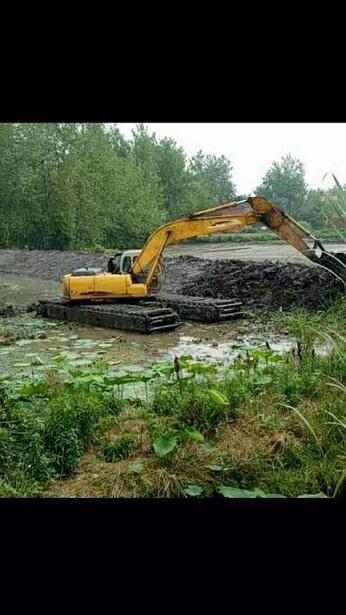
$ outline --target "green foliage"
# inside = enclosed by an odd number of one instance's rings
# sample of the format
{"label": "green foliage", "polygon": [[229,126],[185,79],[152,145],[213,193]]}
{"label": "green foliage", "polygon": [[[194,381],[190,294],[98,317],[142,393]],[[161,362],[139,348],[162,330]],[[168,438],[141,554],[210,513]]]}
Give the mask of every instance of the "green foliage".
{"label": "green foliage", "polygon": [[307,223],[313,228],[319,228],[325,226],[327,214],[329,210],[327,196],[326,192],[321,189],[310,189],[307,193],[301,213],[301,217],[303,225]]}
{"label": "green foliage", "polygon": [[189,168],[194,182],[201,186],[205,191],[212,205],[223,204],[232,201],[236,197],[235,186],[231,179],[232,169],[230,161],[224,156],[219,157],[208,155],[204,155],[200,150],[191,160]]}
{"label": "green foliage", "polygon": [[106,462],[112,463],[116,462],[120,460],[128,457],[136,444],[136,440],[133,434],[125,432],[114,441],[108,441],[104,444],[103,451],[103,455]]}
{"label": "green foliage", "polygon": [[201,496],[203,492],[203,488],[201,486],[191,484],[193,485],[188,485],[184,490],[185,494],[192,497],[196,497]]}
{"label": "green foliage", "polygon": [[225,395],[214,389],[210,389],[209,388],[208,393],[211,399],[217,404],[223,406],[229,406],[229,401]]}
{"label": "green foliage", "polygon": [[304,201],[307,193],[307,188],[305,178],[305,170],[302,162],[295,158],[290,154],[282,158],[280,162],[274,162],[263,178],[262,183],[256,190],[257,194],[266,198],[271,202],[296,219],[302,218],[302,213]]}
{"label": "green foliage", "polygon": [[[186,379],[181,387],[176,384],[172,386],[162,385],[155,390],[152,405],[154,412],[163,415],[171,415],[174,419],[176,428],[194,426],[199,430],[208,432],[213,430],[227,417],[232,417],[234,413],[230,405],[222,394],[211,395],[210,390],[204,386],[197,385],[193,380]],[[220,398],[223,400],[220,404]]]}
{"label": "green foliage", "polygon": [[155,453],[158,457],[164,457],[173,450],[177,445],[177,438],[173,436],[173,437],[168,434],[167,435],[163,435],[159,438],[153,442],[153,446]]}
{"label": "green foliage", "polygon": [[140,247],[152,231],[166,221],[182,214],[226,201],[235,194],[231,178],[232,166],[224,157],[199,157],[200,163],[189,163],[183,150],[171,139],[157,139],[140,124],[134,132],[132,140],[126,141],[121,135],[117,127],[96,123],[42,123],[0,124],[0,248],[49,249],[77,249],[104,252],[106,248]]}
{"label": "green foliage", "polygon": [[[0,125],[0,248],[46,249],[75,249],[99,252],[141,246],[155,228],[184,214],[232,201],[236,198],[232,163],[224,156],[205,155],[201,150],[189,160],[184,150],[173,139],[156,137],[141,124],[133,131],[132,139],[127,140],[121,135],[118,128],[100,123],[9,123]],[[307,189],[303,164],[289,154],[279,162],[274,162],[265,175],[257,192],[312,228],[320,228],[327,224],[334,235],[340,233],[334,217],[345,217],[345,198],[343,189],[335,178],[335,187],[331,190]],[[233,241],[276,239],[272,233],[248,233],[225,236]]]}
{"label": "green foliage", "polygon": [[320,231],[318,234],[320,238],[336,237],[341,238],[345,243],[346,205],[346,188],[341,186],[336,177],[332,174],[336,187],[327,190],[308,188],[305,179],[305,171],[303,163],[290,154],[283,157],[280,162],[275,161],[265,175],[260,186],[256,190],[257,194],[266,198],[300,222],[308,231],[315,229]]}
{"label": "green foliage", "polygon": [[86,450],[96,437],[99,423],[106,414],[107,408],[99,397],[89,393],[64,393],[54,398],[41,399],[33,397],[33,402],[23,407],[18,401],[14,401],[3,392],[0,410],[0,480],[6,483],[6,489],[17,495],[33,495],[57,476],[65,476],[75,471],[81,454]]}
{"label": "green foliage", "polygon": [[[45,431],[45,445],[54,458],[54,467],[60,475],[68,475],[76,469],[81,453],[85,451],[93,441],[96,425],[105,415],[105,408],[99,397],[94,394],[79,393],[74,395],[66,394],[54,399],[49,402]],[[46,402],[42,402],[43,407]]]}
{"label": "green foliage", "polygon": [[[0,375],[0,497],[33,497],[54,479],[75,473],[82,454],[90,448],[110,462],[126,459],[135,452],[133,463],[124,462],[119,469],[118,486],[127,475],[130,494],[168,495],[245,497],[311,497],[322,492],[330,497],[344,497],[346,490],[346,426],[345,413],[346,373],[345,300],[344,296],[324,312],[310,316],[302,312],[280,317],[275,324],[296,335],[301,344],[299,352],[281,355],[267,347],[259,348],[234,342],[229,350],[237,349],[239,357],[228,366],[193,360],[187,356],[179,357],[179,371],[171,359],[159,361],[149,368],[129,365],[116,372],[113,365],[91,352],[74,367],[75,353],[55,355],[47,367],[37,354],[29,353],[30,363],[36,365],[37,372],[23,367]],[[128,387],[142,382],[142,399],[125,399]],[[129,418],[140,431],[140,441],[129,429]],[[329,353],[319,354],[319,344],[328,341]],[[81,347],[90,348],[90,340],[80,340]],[[37,329],[34,339],[41,330],[41,324]],[[10,329],[16,334],[14,322]]]}

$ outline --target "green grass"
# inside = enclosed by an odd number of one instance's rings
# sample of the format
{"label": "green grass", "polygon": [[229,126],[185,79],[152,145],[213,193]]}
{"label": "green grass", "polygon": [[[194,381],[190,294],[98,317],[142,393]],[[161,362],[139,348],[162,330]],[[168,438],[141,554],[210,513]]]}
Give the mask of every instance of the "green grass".
{"label": "green grass", "polygon": [[[0,392],[0,496],[5,497],[30,497],[41,495],[85,496],[86,491],[96,497],[232,497],[238,492],[253,498],[275,493],[287,497],[319,493],[339,497],[345,494],[346,442],[346,298],[326,310],[312,316],[302,312],[279,316],[276,325],[297,336],[296,352],[281,356],[266,347],[239,353],[238,359],[223,370],[214,365],[181,357],[179,371],[170,360],[158,362],[149,370],[108,371],[106,365],[70,371],[61,359],[53,358],[45,373],[36,374],[32,382],[28,374],[21,383],[10,374],[3,375]],[[144,399],[124,399],[123,388],[128,382],[146,384],[148,396]],[[319,347],[328,342],[329,354],[319,355]]]}
{"label": "green grass", "polygon": [[128,457],[135,446],[136,440],[132,433],[124,433],[115,441],[106,441],[103,447],[103,455],[105,460],[110,463],[115,462]]}
{"label": "green grass", "polygon": [[11,489],[16,496],[28,496],[35,495],[54,479],[71,474],[76,470],[80,457],[98,439],[100,422],[107,414],[107,404],[98,394],[82,392],[63,392],[53,397],[39,398],[32,396],[32,402],[13,400],[2,388],[0,407],[0,493],[3,497]]}

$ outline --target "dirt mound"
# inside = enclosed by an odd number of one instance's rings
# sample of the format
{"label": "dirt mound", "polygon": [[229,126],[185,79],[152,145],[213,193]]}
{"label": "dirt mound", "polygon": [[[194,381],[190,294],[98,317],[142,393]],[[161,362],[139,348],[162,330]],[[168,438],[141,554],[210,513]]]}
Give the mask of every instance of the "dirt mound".
{"label": "dirt mound", "polygon": [[45,279],[50,279],[60,281],[64,275],[69,273],[74,269],[82,267],[102,267],[106,268],[109,257],[103,254],[85,253],[69,251],[47,251],[35,250],[31,251],[11,250],[0,250],[0,272],[14,274],[25,275]]}
{"label": "dirt mound", "polygon": [[265,261],[261,263],[240,261],[240,260],[219,261],[203,260],[203,269],[195,279],[191,278],[178,291],[188,295],[228,299],[232,298],[240,300],[248,307],[268,307],[277,308],[282,307],[286,309],[299,307],[314,309],[320,307],[339,293],[344,291],[344,285],[335,278],[331,273],[317,266],[306,266],[298,264],[274,263],[270,261]]}
{"label": "dirt mound", "polygon": [[204,259],[191,256],[178,256],[180,257],[164,258],[165,279],[164,279],[162,291],[166,293],[178,293],[182,289],[184,285],[191,284],[195,281],[197,277],[204,275],[206,260]]}

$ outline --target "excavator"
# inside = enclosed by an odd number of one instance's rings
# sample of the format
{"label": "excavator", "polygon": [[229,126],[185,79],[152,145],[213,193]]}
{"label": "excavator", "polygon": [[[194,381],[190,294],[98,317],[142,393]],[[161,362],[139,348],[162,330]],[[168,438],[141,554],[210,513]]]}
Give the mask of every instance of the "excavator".
{"label": "excavator", "polygon": [[[164,275],[162,255],[166,247],[182,240],[219,233],[233,233],[258,223],[263,224],[295,248],[311,261],[329,270],[346,284],[346,253],[331,254],[326,251],[320,241],[292,218],[264,198],[256,196],[244,200],[230,203],[182,216],[155,230],[145,243],[142,249],[116,253],[114,259],[110,259],[108,270],[86,268],[78,269],[63,277],[63,298],[57,301],[44,300],[40,302],[39,314],[45,317],[78,322],[103,327],[150,333],[173,330],[182,324],[183,320],[195,320],[208,323],[229,320],[239,317],[243,314],[243,305],[238,301],[185,296],[160,292]],[[314,243],[312,248],[306,243],[305,238],[313,239]]]}

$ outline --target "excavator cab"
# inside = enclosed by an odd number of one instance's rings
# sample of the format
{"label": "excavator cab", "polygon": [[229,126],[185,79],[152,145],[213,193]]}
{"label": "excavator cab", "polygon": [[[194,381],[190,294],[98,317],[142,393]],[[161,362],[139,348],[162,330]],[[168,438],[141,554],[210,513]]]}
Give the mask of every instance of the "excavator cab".
{"label": "excavator cab", "polygon": [[140,250],[130,250],[122,252],[117,252],[113,258],[109,259],[108,264],[108,272],[116,274],[126,273],[126,274],[130,273],[133,265],[136,258],[140,254]]}
{"label": "excavator cab", "polygon": [[[130,250],[115,253],[114,257],[109,260],[108,265],[108,272],[116,274],[130,274],[134,264],[141,252],[142,251],[137,249],[135,250]],[[162,262],[159,262],[156,272],[151,282],[150,289],[151,292],[156,292],[161,289],[163,275],[164,273]],[[133,276],[134,283],[144,283],[148,271],[148,267],[145,267],[141,274]],[[113,264],[110,264],[111,260]]]}

